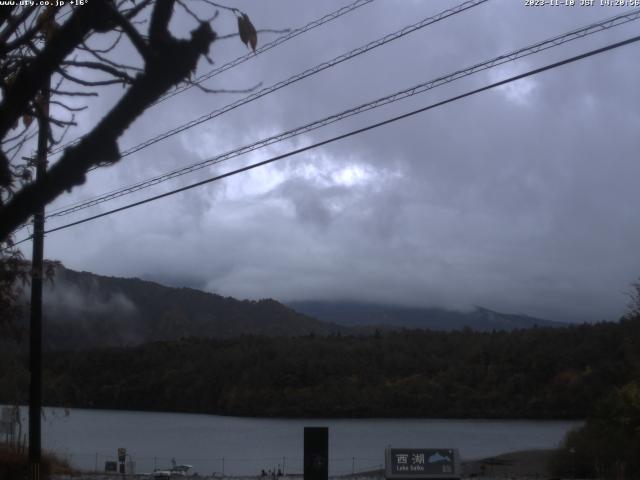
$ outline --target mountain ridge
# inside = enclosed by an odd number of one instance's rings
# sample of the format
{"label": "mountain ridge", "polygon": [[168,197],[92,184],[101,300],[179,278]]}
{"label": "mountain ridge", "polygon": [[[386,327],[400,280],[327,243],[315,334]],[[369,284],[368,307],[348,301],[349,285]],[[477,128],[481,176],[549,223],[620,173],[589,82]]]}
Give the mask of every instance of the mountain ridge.
{"label": "mountain ridge", "polygon": [[227,339],[243,335],[254,335],[296,337],[312,334],[321,335],[340,334],[369,335],[379,331],[416,328],[440,331],[460,330],[466,327],[479,331],[510,330],[543,326],[562,326],[566,324],[521,315],[505,314],[480,307],[471,312],[461,312],[437,308],[419,308],[346,302],[331,302],[313,301],[284,303],[270,298],[258,300],[240,300],[188,287],[170,287],[151,280],[100,275],[84,271],[76,271],[58,266],[53,282],[45,284],[44,297],[45,314],[44,333],[44,347],[49,350],[86,348],[109,346],[131,346],[154,341],[168,341],[191,337]]}
{"label": "mountain ridge", "polygon": [[468,327],[476,331],[512,330],[539,327],[560,327],[568,325],[567,323],[543,319],[521,314],[503,313],[476,305],[474,310],[467,312],[435,307],[409,307],[361,302],[337,301],[336,302],[307,300],[290,302],[285,303],[294,310],[324,321],[335,323],[349,327],[416,328],[440,331],[450,331]]}
{"label": "mountain ridge", "polygon": [[78,347],[123,346],[188,337],[230,338],[244,334],[272,336],[295,336],[313,334],[325,335],[343,330],[338,326],[319,321],[292,310],[273,299],[241,300],[185,287],[168,287],[155,282],[133,278],[110,277],[58,267],[52,284],[46,285],[44,294],[45,314],[45,346],[50,349],[73,349]]}

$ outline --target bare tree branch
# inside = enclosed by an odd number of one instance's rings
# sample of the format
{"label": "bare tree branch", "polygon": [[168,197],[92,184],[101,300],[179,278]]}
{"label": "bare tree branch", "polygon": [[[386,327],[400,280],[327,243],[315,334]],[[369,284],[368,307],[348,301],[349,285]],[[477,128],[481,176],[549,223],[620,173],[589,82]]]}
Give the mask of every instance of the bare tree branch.
{"label": "bare tree branch", "polygon": [[178,5],[190,16],[198,22],[200,22],[201,21],[197,14],[196,14],[182,1],[181,0],[177,0]]}
{"label": "bare tree branch", "polygon": [[27,135],[26,135],[20,140],[19,144],[18,144],[11,148],[6,150],[6,153],[11,153],[9,152],[13,151],[13,153],[9,158],[9,163],[13,162],[13,161],[24,145],[24,144],[37,135],[37,131]]}
{"label": "bare tree branch", "polygon": [[99,96],[97,92],[75,91],[70,91],[55,89],[51,89],[51,92],[57,94],[55,95],[71,96],[75,96],[94,97]]}
{"label": "bare tree branch", "polygon": [[230,11],[237,15],[238,14],[242,13],[240,10],[234,7],[230,7],[220,4],[214,2],[210,0],[202,0],[206,3],[217,8]]}
{"label": "bare tree branch", "polygon": [[23,135],[26,133],[30,126],[31,125],[24,125],[22,131],[12,137],[7,138],[1,141],[0,144],[6,144],[14,141],[18,139]]}
{"label": "bare tree branch", "polygon": [[[153,54],[146,60],[144,72],[137,76],[125,94],[106,116],[76,145],[67,148],[60,159],[51,167],[46,176],[25,186],[12,197],[7,204],[0,209],[0,239],[4,239],[30,216],[34,209],[47,204],[63,192],[85,182],[86,172],[92,167],[116,162],[121,158],[116,141],[136,118],[142,114],[149,106],[168,90],[190,75],[196,68],[199,58],[208,52],[210,44],[217,38],[208,23],[202,23],[192,32],[190,40],[181,40],[173,38],[167,29],[174,1],[155,3],[150,29],[150,41]],[[77,12],[90,9],[78,9]]]}
{"label": "bare tree branch", "polygon": [[8,51],[6,44],[9,39],[31,14],[35,11],[36,7],[32,6],[27,7],[29,8],[24,8],[22,12],[18,15],[14,17],[9,18],[8,24],[2,32],[0,32],[0,55],[2,55]]}
{"label": "bare tree branch", "polygon": [[134,79],[124,71],[118,69],[112,66],[98,62],[84,61],[66,60],[61,63],[61,65],[65,65],[77,67],[82,67],[95,70],[99,70],[109,74],[119,79],[128,83],[132,83]]}
{"label": "bare tree branch", "polygon": [[116,84],[122,84],[123,80],[114,79],[108,80],[100,80],[92,81],[80,79],[68,73],[63,69],[57,69],[56,72],[66,79],[70,81],[79,85],[90,87],[111,85]]}
{"label": "bare tree branch", "polygon": [[116,24],[120,27],[130,40],[139,53],[146,62],[152,57],[152,54],[147,43],[133,26],[128,19],[127,19],[115,10],[113,13]]}
{"label": "bare tree branch", "polygon": [[136,16],[144,9],[152,3],[152,0],[144,0],[136,5],[136,6],[128,10],[124,10],[122,13],[124,17],[128,20],[132,19]]}
{"label": "bare tree branch", "polygon": [[86,110],[89,106],[75,107],[71,107],[67,105],[62,102],[55,100],[50,100],[50,104],[57,105],[63,108],[68,111],[73,112],[77,112]]}
{"label": "bare tree branch", "polygon": [[143,69],[135,66],[118,63],[113,61],[102,55],[97,51],[86,46],[86,43],[84,43],[78,48],[87,52],[102,63],[106,64],[118,69],[128,70],[142,73]]}
{"label": "bare tree branch", "polygon": [[16,80],[11,87],[7,89],[7,95],[0,104],[0,138],[3,138],[24,110],[28,101],[35,96],[63,60],[75,47],[81,43],[88,32],[101,21],[101,15],[106,15],[111,11],[107,6],[107,0],[95,0],[90,8],[81,8],[75,9],[70,19],[60,28],[38,56],[26,67],[21,69],[16,76]]}
{"label": "bare tree branch", "polygon": [[170,35],[168,29],[168,25],[171,18],[175,2],[175,0],[166,0],[157,4],[152,13],[151,18],[151,22],[149,30],[149,42],[152,48],[158,48],[170,39]]}
{"label": "bare tree branch", "polygon": [[87,47],[86,42],[82,42],[78,49],[86,49],[93,52],[98,53],[104,54],[109,53],[118,45],[124,33],[122,31],[118,31],[118,35],[114,41],[111,45],[103,49],[99,49],[94,47]]}

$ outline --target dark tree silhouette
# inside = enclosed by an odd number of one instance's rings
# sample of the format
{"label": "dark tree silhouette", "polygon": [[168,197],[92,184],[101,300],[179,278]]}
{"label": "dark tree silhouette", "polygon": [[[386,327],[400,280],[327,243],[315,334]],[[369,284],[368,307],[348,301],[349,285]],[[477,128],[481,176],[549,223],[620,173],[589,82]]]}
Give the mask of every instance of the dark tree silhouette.
{"label": "dark tree silhouette", "polygon": [[[33,214],[61,194],[85,182],[88,170],[120,161],[118,139],[144,111],[174,86],[189,79],[201,58],[206,58],[211,45],[217,37],[211,26],[220,9],[237,16],[240,38],[255,48],[255,29],[244,12],[205,0],[194,1],[174,0],[92,0],[84,6],[17,6],[0,6],[0,86],[2,93],[0,106],[0,322],[12,315],[16,280],[25,267],[19,252],[12,244],[12,232],[28,221]],[[60,143],[75,122],[75,113],[87,107],[77,103],[90,96],[96,96],[102,87],[121,83],[127,89],[101,120],[77,142],[71,143],[50,167],[46,175],[36,181],[32,177],[33,160],[21,155],[37,134],[38,124],[47,129],[48,149]],[[175,38],[168,26],[178,8],[193,21],[194,27],[187,39]],[[117,54],[127,41],[139,55],[133,64],[123,62]],[[203,12],[211,18],[205,20]]]}
{"label": "dark tree silhouette", "polygon": [[631,291],[629,292],[630,302],[628,307],[628,311],[626,315],[627,319],[640,319],[640,279],[631,284]]}
{"label": "dark tree silhouette", "polygon": [[[175,0],[132,2],[114,2],[106,0],[94,0],[91,5],[75,8],[63,24],[57,25],[55,7],[5,7],[1,12],[3,29],[0,33],[0,45],[3,98],[0,104],[0,138],[4,139],[0,158],[0,175],[3,191],[3,203],[0,209],[0,239],[4,240],[38,208],[50,202],[63,192],[83,183],[88,170],[93,167],[117,162],[120,158],[117,141],[123,132],[154,102],[169,89],[188,77],[195,69],[200,58],[206,55],[216,35],[208,22],[200,20],[188,39],[177,39],[170,33],[169,24],[176,4],[187,6]],[[92,94],[88,88],[124,82],[129,87],[121,98],[97,125],[78,143],[66,149],[59,160],[50,168],[45,178],[31,183],[24,168],[18,169],[8,156],[28,134],[31,117],[44,107],[42,90],[56,75],[60,79],[51,90],[53,100],[67,106],[55,97]],[[87,45],[90,38],[102,34],[118,35],[116,42],[126,38],[136,49],[142,60],[142,66],[128,66],[110,59],[109,55]],[[70,72],[72,68],[100,71],[107,79],[95,81],[86,80]],[[142,33],[135,20],[146,13],[150,18],[147,34]],[[51,125],[66,127],[74,121],[50,117]],[[77,92],[63,90],[67,83],[83,87]],[[69,59],[80,50],[89,60]],[[20,118],[24,124],[20,133],[6,138],[14,130],[19,129]],[[14,192],[17,174],[23,181],[18,190]],[[56,142],[50,135],[50,145]]]}

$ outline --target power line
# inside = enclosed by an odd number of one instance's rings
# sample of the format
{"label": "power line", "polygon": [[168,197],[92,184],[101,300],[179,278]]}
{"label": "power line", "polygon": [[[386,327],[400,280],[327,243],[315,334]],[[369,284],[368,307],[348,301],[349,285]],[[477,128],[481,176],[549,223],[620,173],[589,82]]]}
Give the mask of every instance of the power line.
{"label": "power line", "polygon": [[[443,11],[435,15],[428,17],[369,43],[295,75],[247,96],[182,125],[151,138],[120,153],[122,158],[137,152],[164,139],[208,121],[241,106],[310,76],[397,39],[403,37],[420,29],[484,3],[490,0],[468,0],[452,8]],[[91,167],[90,171],[100,167]]]}
{"label": "power line", "polygon": [[389,95],[307,124],[260,140],[251,144],[240,147],[200,162],[109,192],[77,204],[61,208],[49,214],[46,218],[64,216],[158,184],[230,159],[264,147],[317,129],[355,115],[413,96],[484,70],[558,46],[594,33],[640,19],[640,8],[632,11],[602,20],[597,22],[548,39],[457,71],[422,83]]}
{"label": "power line", "polygon": [[[302,34],[321,26],[374,1],[375,0],[356,0],[356,1],[315,20],[314,20],[303,26],[295,29],[256,49],[256,52],[251,52],[236,58],[200,76],[186,84],[177,87],[164,95],[150,106],[158,104],[203,82],[251,59],[260,54],[265,52]],[[79,143],[83,137],[81,136],[54,149],[49,153],[52,155],[60,152],[72,145]]]}
{"label": "power line", "polygon": [[172,91],[167,93],[154,103],[154,105],[166,100],[207,80],[254,57],[254,56],[269,50],[304,33],[335,19],[360,7],[370,3],[374,0],[356,0],[355,2],[309,23],[302,27],[295,29],[288,33],[259,48],[254,52],[239,57],[209,72],[198,77],[192,82],[177,87]]}
{"label": "power line", "polygon": [[[494,88],[584,59],[599,54],[640,41],[640,35],[618,42],[538,68],[529,71],[467,92],[427,106],[348,132],[344,134],[291,151],[217,176],[213,177],[158,195],[73,222],[47,230],[45,233],[51,233],[84,223],[119,212],[188,190],[275,162],[294,155],[350,137],[407,118]],[[15,244],[22,243],[30,238],[27,238]]]}
{"label": "power line", "polygon": [[[122,158],[137,152],[167,138],[187,130],[265,96],[292,84],[356,57],[376,48],[391,42],[423,28],[482,4],[490,0],[467,0],[461,4],[415,23],[407,26],[393,33],[389,34],[327,61],[251,94],[216,110],[160,134],[134,146],[122,152],[120,156]],[[93,167],[88,170],[93,170],[100,167]]]}
{"label": "power line", "polygon": [[[430,17],[426,17],[420,21],[378,39],[325,62],[247,96],[212,112],[143,142],[122,152],[120,156],[122,158],[148,147],[162,140],[212,119],[252,101],[274,92],[291,84],[313,75],[390,42],[403,37],[415,31],[477,6],[490,0],[468,0],[460,4]],[[92,171],[100,167],[94,166],[88,169]],[[64,145],[55,151],[58,152],[68,145]]]}

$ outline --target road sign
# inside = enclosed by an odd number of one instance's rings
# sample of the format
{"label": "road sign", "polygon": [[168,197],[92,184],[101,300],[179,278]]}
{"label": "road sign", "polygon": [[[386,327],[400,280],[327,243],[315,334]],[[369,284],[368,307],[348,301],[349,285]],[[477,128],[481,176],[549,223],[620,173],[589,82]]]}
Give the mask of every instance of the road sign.
{"label": "road sign", "polygon": [[386,469],[386,479],[458,479],[461,475],[459,456],[457,449],[435,448],[390,448],[385,451]]}

